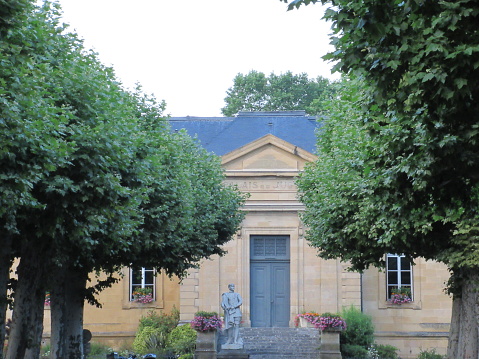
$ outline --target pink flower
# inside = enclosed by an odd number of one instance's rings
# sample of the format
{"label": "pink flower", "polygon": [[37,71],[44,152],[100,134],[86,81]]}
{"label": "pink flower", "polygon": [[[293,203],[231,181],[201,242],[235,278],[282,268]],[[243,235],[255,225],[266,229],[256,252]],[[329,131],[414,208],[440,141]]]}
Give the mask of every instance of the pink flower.
{"label": "pink flower", "polygon": [[222,325],[222,321],[218,315],[214,314],[214,315],[206,317],[207,316],[195,316],[193,320],[191,323],[192,328],[198,331],[204,332],[211,331],[219,329],[221,329]]}
{"label": "pink flower", "polygon": [[412,300],[408,295],[400,294],[392,294],[391,297],[390,302],[393,304],[397,304],[399,305],[412,302]]}
{"label": "pink flower", "polygon": [[315,312],[309,312],[305,313],[299,314],[295,317],[295,323],[298,327],[299,318],[303,318],[313,325],[317,328],[324,330],[332,328],[337,328],[343,330],[347,328],[346,322],[338,315],[329,313],[325,313],[321,315]]}

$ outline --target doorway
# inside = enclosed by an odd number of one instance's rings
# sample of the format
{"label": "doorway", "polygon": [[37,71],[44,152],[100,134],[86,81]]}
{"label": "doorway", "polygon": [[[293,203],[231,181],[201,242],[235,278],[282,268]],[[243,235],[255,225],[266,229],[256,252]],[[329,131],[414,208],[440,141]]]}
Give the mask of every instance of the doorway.
{"label": "doorway", "polygon": [[289,243],[289,236],[251,236],[250,240],[251,250],[250,273],[251,323],[252,327],[288,327],[290,316],[290,266]]}

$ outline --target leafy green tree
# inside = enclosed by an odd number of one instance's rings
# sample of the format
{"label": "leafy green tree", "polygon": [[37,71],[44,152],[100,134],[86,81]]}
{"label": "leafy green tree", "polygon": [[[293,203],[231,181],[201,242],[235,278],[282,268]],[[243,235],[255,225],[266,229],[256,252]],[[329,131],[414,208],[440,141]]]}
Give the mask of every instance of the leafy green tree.
{"label": "leafy green tree", "polygon": [[[54,74],[54,68],[43,58],[45,51],[37,44],[44,43],[46,35],[38,18],[30,18],[33,6],[27,1],[9,1],[1,6],[0,37],[0,61],[2,69],[0,74],[0,235],[2,242],[0,248],[0,298],[1,303],[0,314],[0,338],[3,343],[7,292],[10,268],[14,257],[19,257],[23,241],[18,234],[22,228],[17,216],[25,210],[44,206],[33,196],[33,189],[36,184],[59,166],[66,163],[71,150],[62,139],[68,119],[65,110],[55,105],[59,98],[58,91],[45,91],[45,85]],[[26,334],[25,341],[30,338]]]}
{"label": "leafy green tree", "polygon": [[289,71],[283,74],[279,75],[272,73],[267,78],[264,73],[252,70],[246,76],[240,73],[235,77],[233,86],[227,90],[227,97],[225,98],[226,106],[222,109],[222,113],[226,116],[234,116],[240,111],[273,111],[296,110],[306,110],[307,113],[313,114],[314,108],[309,107],[313,101],[333,91],[329,80],[319,77],[313,80],[308,78],[307,74],[303,73],[295,75]]}
{"label": "leafy green tree", "polygon": [[[364,95],[358,105],[359,112],[351,124],[334,116],[330,132],[334,138],[328,145],[319,139],[320,153],[330,159],[321,159],[300,182],[303,198],[308,204],[307,222],[311,227],[310,238],[316,246],[320,247],[324,256],[337,256],[350,260],[356,269],[383,262],[382,255],[387,252],[404,253],[411,258],[419,256],[444,262],[451,271],[450,289],[453,295],[453,313],[448,353],[449,358],[477,357],[478,353],[478,293],[476,289],[479,278],[477,210],[479,184],[478,117],[479,43],[477,21],[479,14],[479,3],[470,0],[452,1],[369,1],[353,2],[340,0],[331,2],[334,6],[325,11],[325,18],[333,22],[333,43],[337,49],[326,58],[337,61],[336,70],[365,79]],[[339,137],[345,130],[348,137],[357,134],[359,143],[353,146],[354,157],[349,157],[344,151],[344,141]],[[340,183],[336,167],[331,162],[334,156],[350,158],[344,167],[345,181]],[[343,191],[320,193],[328,177],[340,184]],[[311,0],[296,0],[288,4],[290,8],[319,1]],[[325,181],[313,174],[316,170],[326,176]],[[330,208],[330,213],[323,213],[322,205]]]}
{"label": "leafy green tree", "polygon": [[[40,9],[29,3],[8,20],[12,24],[0,45],[0,59],[2,66],[0,96],[1,108],[0,186],[2,190],[0,216],[2,227],[1,298],[5,304],[9,269],[14,257],[20,258],[14,290],[14,310],[7,359],[38,358],[41,339],[45,290],[50,290],[52,302],[52,352],[55,357],[82,358],[82,319],[84,298],[94,302],[94,294],[115,281],[114,272],[124,265],[152,266],[169,274],[181,276],[202,258],[222,253],[221,245],[232,237],[243,217],[237,212],[243,201],[242,195],[235,189],[223,186],[223,174],[218,159],[197,146],[194,140],[182,133],[172,134],[163,115],[164,105],[138,91],[130,93],[122,89],[112,70],[103,66],[94,53],[85,50],[75,34],[67,34],[59,23],[59,7],[46,2]],[[87,288],[90,272],[103,270],[111,276],[97,287]]]}

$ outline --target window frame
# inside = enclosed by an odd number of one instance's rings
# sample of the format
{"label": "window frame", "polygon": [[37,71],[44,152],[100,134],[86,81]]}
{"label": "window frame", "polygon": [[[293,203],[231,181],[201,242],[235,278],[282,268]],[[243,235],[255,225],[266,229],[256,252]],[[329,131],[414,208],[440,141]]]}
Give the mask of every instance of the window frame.
{"label": "window frame", "polygon": [[[152,287],[153,301],[154,303],[156,300],[156,270],[152,267],[142,267],[137,269],[129,268],[129,302],[135,302],[133,295],[134,289],[139,287],[142,288]],[[136,271],[141,271],[140,278],[141,283],[134,283],[134,278],[135,274],[133,273]],[[151,273],[151,283],[147,281],[147,273]]]}
{"label": "window frame", "polygon": [[[411,299],[414,303],[414,280],[412,264],[408,260],[407,269],[403,269],[403,264],[401,259],[407,257],[403,254],[389,254],[389,252],[386,256],[386,269],[385,273],[386,281],[386,300],[389,300],[391,297],[391,292],[392,288],[398,288],[405,287],[410,289],[411,295]],[[389,258],[396,258],[396,269],[389,269]],[[409,273],[409,283],[403,283],[402,273]],[[393,273],[396,275],[396,283],[390,284],[390,274]]]}

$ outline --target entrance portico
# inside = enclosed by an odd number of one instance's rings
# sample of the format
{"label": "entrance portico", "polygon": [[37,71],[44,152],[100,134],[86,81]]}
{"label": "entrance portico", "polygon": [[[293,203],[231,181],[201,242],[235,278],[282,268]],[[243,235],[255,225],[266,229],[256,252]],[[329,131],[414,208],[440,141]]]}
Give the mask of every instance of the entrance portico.
{"label": "entrance portico", "polygon": [[[244,208],[246,215],[241,228],[234,239],[224,247],[229,252],[223,257],[204,261],[199,270],[192,271],[181,287],[180,294],[182,320],[190,320],[196,311],[203,310],[221,312],[219,305],[220,294],[226,289],[228,283],[236,283],[238,292],[243,294],[243,326],[266,327],[283,327],[294,326],[294,315],[306,310],[338,311],[341,298],[341,273],[344,268],[335,261],[324,261],[319,258],[309,249],[303,237],[304,231],[299,216],[302,206],[297,198],[297,191],[294,181],[307,162],[315,161],[315,155],[273,135],[269,134],[223,156],[222,161],[226,176],[226,184],[235,185],[241,190],[250,194]],[[322,280],[322,276],[327,276],[327,280]]]}

